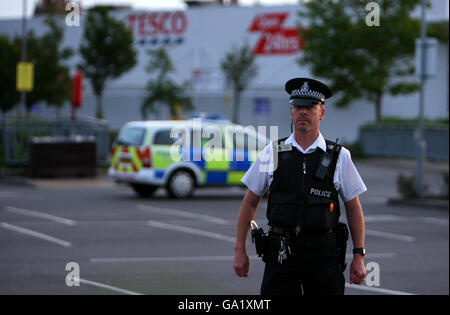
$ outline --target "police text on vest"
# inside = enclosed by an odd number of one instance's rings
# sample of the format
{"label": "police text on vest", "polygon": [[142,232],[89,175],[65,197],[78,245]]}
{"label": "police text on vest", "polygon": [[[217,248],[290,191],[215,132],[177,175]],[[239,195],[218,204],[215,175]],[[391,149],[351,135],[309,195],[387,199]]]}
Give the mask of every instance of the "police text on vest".
{"label": "police text on vest", "polygon": [[311,188],[310,194],[313,195],[315,195],[321,197],[331,198],[331,191],[321,190],[313,188]]}

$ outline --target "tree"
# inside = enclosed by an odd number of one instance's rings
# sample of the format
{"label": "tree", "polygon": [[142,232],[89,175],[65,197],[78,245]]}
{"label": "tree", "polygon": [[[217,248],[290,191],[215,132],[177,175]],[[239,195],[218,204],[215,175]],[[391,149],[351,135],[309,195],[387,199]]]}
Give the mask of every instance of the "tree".
{"label": "tree", "polygon": [[193,107],[192,102],[186,91],[189,83],[187,82],[182,85],[178,85],[170,79],[169,74],[175,71],[175,69],[167,53],[164,48],[157,49],[159,50],[148,51],[148,55],[150,56],[150,60],[145,70],[150,74],[155,74],[155,79],[150,79],[146,86],[146,95],[142,103],[141,110],[143,119],[147,119],[147,112],[150,111],[154,113],[158,111],[156,104],[161,103],[168,106],[171,116],[173,117],[177,116],[177,109],[180,105],[185,110],[191,110]]}
{"label": "tree", "polygon": [[[53,106],[59,109],[63,106],[64,102],[70,98],[71,92],[71,81],[69,73],[69,68],[63,64],[65,60],[72,56],[73,52],[70,48],[60,48],[63,39],[64,29],[58,26],[53,16],[49,15],[45,20],[45,24],[50,30],[41,37],[36,37],[32,31],[28,32],[26,36],[27,46],[27,61],[34,63],[34,75],[33,90],[27,93],[27,114],[32,104],[41,101],[46,102],[48,106]],[[11,40],[6,37],[0,37],[0,81],[5,83],[0,86],[0,100],[1,110],[4,114],[19,103],[19,93],[16,89],[16,68],[17,64],[21,59],[21,48],[22,44],[21,37],[16,37]]]}
{"label": "tree", "polygon": [[305,10],[299,13],[301,18],[309,19],[309,27],[299,25],[300,33],[305,44],[303,54],[299,60],[299,65],[309,65],[313,75],[328,80],[330,86],[335,93],[336,107],[344,107],[350,104],[353,100],[364,98],[375,105],[375,113],[376,121],[380,121],[382,114],[382,97],[386,94],[397,95],[411,93],[419,88],[413,77],[414,71],[413,58],[415,46],[415,41],[419,34],[420,25],[418,20],[412,18],[411,13],[417,5],[419,0],[377,0],[380,10],[380,25],[369,27],[366,23],[366,16],[370,13],[366,9],[366,2],[359,0],[344,0],[340,1],[317,0],[304,3]]}
{"label": "tree", "polygon": [[240,48],[234,47],[232,51],[226,54],[221,63],[221,66],[227,81],[227,85],[230,85],[233,92],[232,120],[235,124],[239,122],[238,116],[240,104],[241,93],[246,90],[250,83],[257,73],[257,67],[255,63],[255,57],[251,48],[247,45],[245,45]]}
{"label": "tree", "polygon": [[2,116],[7,112],[13,108],[19,101],[19,94],[16,90],[16,65],[19,59],[19,56],[15,54],[14,46],[8,37],[0,36],[0,82],[3,82],[0,85],[0,108]]}
{"label": "tree", "polygon": [[86,19],[83,37],[80,46],[80,51],[82,58],[82,63],[78,65],[90,83],[97,99],[97,105],[96,118],[104,118],[102,103],[102,94],[109,80],[115,79],[131,69],[137,64],[136,53],[133,47],[133,36],[131,32],[124,23],[115,19],[109,15],[109,9],[104,6],[94,6],[89,12]]}
{"label": "tree", "polygon": [[30,51],[29,55],[35,66],[34,90],[27,95],[27,110],[36,102],[42,101],[46,102],[48,106],[56,108],[57,117],[65,101],[70,100],[71,92],[71,80],[69,71],[69,67],[64,65],[64,61],[70,58],[73,54],[73,50],[69,48],[60,48],[63,40],[64,32],[64,28],[57,25],[54,15],[47,15],[45,23],[50,30],[40,38],[36,39],[36,42],[30,44]]}

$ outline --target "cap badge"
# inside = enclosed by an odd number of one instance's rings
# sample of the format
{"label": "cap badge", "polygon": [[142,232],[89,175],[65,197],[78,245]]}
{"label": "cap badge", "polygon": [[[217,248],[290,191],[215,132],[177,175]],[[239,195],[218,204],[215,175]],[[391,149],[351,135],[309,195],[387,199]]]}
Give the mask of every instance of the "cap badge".
{"label": "cap badge", "polygon": [[304,82],[301,88],[300,92],[301,92],[305,93],[309,91],[309,87],[307,82]]}

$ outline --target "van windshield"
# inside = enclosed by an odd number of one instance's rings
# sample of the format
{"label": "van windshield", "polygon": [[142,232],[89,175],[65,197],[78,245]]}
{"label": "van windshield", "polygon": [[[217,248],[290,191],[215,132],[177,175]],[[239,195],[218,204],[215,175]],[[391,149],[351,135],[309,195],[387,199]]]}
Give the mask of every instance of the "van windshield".
{"label": "van windshield", "polygon": [[121,130],[117,139],[116,142],[119,145],[125,145],[140,146],[143,144],[145,135],[145,128],[137,127],[132,127]]}

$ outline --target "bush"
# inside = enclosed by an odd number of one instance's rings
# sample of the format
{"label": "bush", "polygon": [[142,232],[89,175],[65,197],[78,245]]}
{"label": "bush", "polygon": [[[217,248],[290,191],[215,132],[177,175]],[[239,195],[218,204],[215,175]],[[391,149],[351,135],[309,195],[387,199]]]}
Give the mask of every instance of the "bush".
{"label": "bush", "polygon": [[342,145],[351,152],[352,159],[364,158],[368,157],[367,156],[364,151],[363,148],[359,142],[354,142],[356,143]]}
{"label": "bush", "polygon": [[[418,198],[418,196],[416,190],[416,181],[415,176],[407,177],[409,176],[403,175],[401,172],[397,178],[397,188],[399,193],[403,198],[407,199],[411,199]],[[428,185],[423,185],[423,195],[425,195],[426,194],[428,189]]]}
{"label": "bush", "polygon": [[2,142],[0,142],[0,169],[4,168],[5,166],[5,150],[4,146]]}
{"label": "bush", "polygon": [[109,133],[109,139],[110,147],[112,148],[114,145],[114,143],[119,133],[119,130],[110,130]]}
{"label": "bush", "polygon": [[443,176],[444,185],[442,190],[443,190],[442,192],[445,198],[446,197],[448,200],[449,196],[449,172],[445,172],[441,175]]}
{"label": "bush", "polygon": [[[386,116],[381,119],[380,123],[387,123],[398,124],[407,123],[418,124],[419,120],[419,118],[407,118],[391,116]],[[449,118],[430,119],[425,117],[424,119],[424,123],[428,125],[448,125],[449,121]]]}

